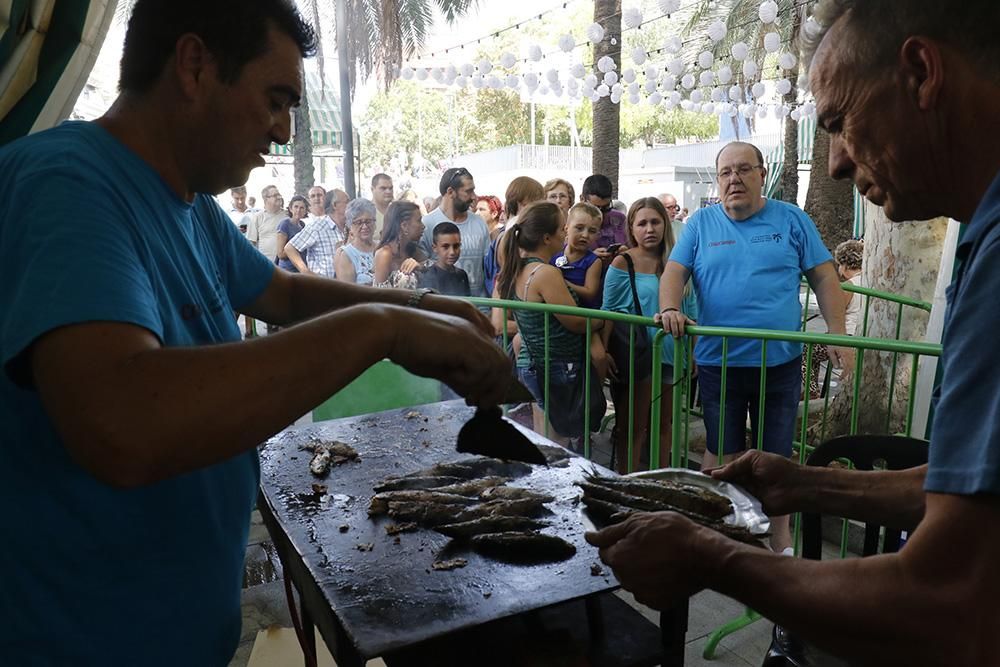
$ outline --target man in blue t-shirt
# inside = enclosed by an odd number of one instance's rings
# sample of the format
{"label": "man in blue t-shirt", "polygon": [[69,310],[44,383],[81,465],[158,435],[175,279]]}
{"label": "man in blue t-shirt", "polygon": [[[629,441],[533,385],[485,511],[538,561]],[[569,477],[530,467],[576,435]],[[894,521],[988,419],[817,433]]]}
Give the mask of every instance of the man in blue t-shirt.
{"label": "man in blue t-shirt", "polygon": [[829,172],[835,178],[852,178],[859,191],[895,221],[921,220],[944,215],[969,224],[955,254],[959,263],[948,298],[942,345],[941,390],[930,435],[929,464],[907,470],[863,471],[797,465],[776,455],[753,451],[713,475],[745,486],[772,513],[803,511],[845,517],[913,531],[901,551],[875,557],[816,561],[781,557],[725,538],[674,513],[644,514],[589,537],[625,588],[634,592],[638,601],[662,609],[706,587],[737,599],[785,627],[787,634],[840,657],[850,664],[979,666],[1000,664],[1000,603],[1000,358],[993,347],[1000,321],[1000,135],[983,129],[1000,116],[1000,49],[994,33],[1000,21],[1000,3],[879,0],[852,3],[824,0],[813,11],[820,22],[806,34],[806,51],[819,125],[830,135]]}
{"label": "man in blue t-shirt", "polygon": [[[315,50],[315,35],[288,0],[260,0],[250,12],[240,0],[138,0],[131,15],[121,63],[120,97],[96,122],[73,122],[20,139],[0,149],[0,505],[6,508],[0,563],[0,662],[4,665],[227,665],[240,640],[240,594],[249,521],[260,478],[256,447],[382,358],[444,381],[475,403],[497,403],[510,380],[510,363],[493,343],[490,322],[464,301],[402,290],[376,290],[278,270],[243,237],[211,195],[245,182],[272,142],[285,144],[290,138],[290,112],[302,93],[302,58]],[[268,338],[242,342],[233,311],[291,328]],[[47,201],[22,225],[24,201]],[[349,339],[348,354],[329,354]]]}
{"label": "man in blue t-shirt", "polygon": [[[766,170],[759,148],[748,143],[732,142],[721,150],[716,159],[721,204],[695,211],[675,245],[661,279],[660,302],[662,323],[667,332],[682,336],[687,319],[680,310],[684,286],[693,275],[701,325],[793,331],[801,330],[801,310],[799,299],[800,276],[804,273],[816,295],[830,332],[844,334],[843,294],[829,251],[824,247],[814,223],[800,208],[761,196]],[[760,340],[729,338],[727,356],[723,360],[722,338],[702,335],[698,340],[695,352],[705,419],[707,452],[702,462],[703,470],[734,459],[748,447],[745,426],[749,412],[753,446],[757,446],[759,403],[763,399],[765,407],[761,449],[790,457],[801,385],[800,365],[801,344],[770,341],[764,355]],[[772,548],[780,552],[792,544],[786,517],[772,517]],[[766,364],[765,395],[760,396],[760,364]],[[726,368],[726,402],[720,404],[724,361]]]}

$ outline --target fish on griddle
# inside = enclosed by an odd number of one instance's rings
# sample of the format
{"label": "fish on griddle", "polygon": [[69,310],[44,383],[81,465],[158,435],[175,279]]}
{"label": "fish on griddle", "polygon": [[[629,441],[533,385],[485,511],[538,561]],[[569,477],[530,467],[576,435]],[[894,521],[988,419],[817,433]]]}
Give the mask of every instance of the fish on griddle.
{"label": "fish on griddle", "polygon": [[548,503],[555,500],[554,496],[524,488],[505,486],[492,486],[482,491],[478,496],[484,500],[534,500],[541,503]]}
{"label": "fish on griddle", "polygon": [[734,512],[731,500],[720,494],[705,488],[689,484],[683,484],[667,481],[589,475],[585,478],[588,482],[619,490],[628,494],[667,504],[683,511],[689,511],[714,520],[720,520]]}
{"label": "fish on griddle", "polygon": [[546,525],[541,522],[527,517],[492,515],[470,521],[436,526],[434,530],[454,539],[467,539],[479,534],[538,530]]}
{"label": "fish on griddle", "polygon": [[348,461],[359,459],[357,451],[348,444],[338,441],[328,442],[315,442],[303,448],[314,453],[310,463],[310,471],[318,478],[326,475],[331,465],[339,465]]}
{"label": "fish on griddle", "polygon": [[411,489],[407,490],[389,491],[377,494],[372,497],[368,511],[369,515],[376,515],[385,514],[388,510],[391,502],[408,502],[456,506],[471,505],[477,500],[465,496],[424,489]]}
{"label": "fish on griddle", "polygon": [[388,506],[388,516],[401,521],[414,521],[424,526],[431,527],[453,523],[461,523],[491,516],[535,516],[544,509],[542,504],[534,500],[521,500],[508,501],[502,500],[489,501],[464,507],[446,504],[408,501],[389,501]]}
{"label": "fish on griddle", "polygon": [[575,546],[558,537],[537,532],[501,532],[476,535],[469,539],[473,549],[481,554],[497,560],[519,563],[539,563],[560,561],[572,557],[576,552]]}
{"label": "fish on griddle", "polygon": [[374,487],[374,491],[379,492],[403,490],[416,489],[435,489],[466,481],[465,478],[450,476],[422,476],[408,477],[391,477],[384,480]]}
{"label": "fish on griddle", "polygon": [[497,476],[513,478],[529,475],[532,471],[532,467],[524,463],[513,461],[507,462],[487,457],[474,457],[450,463],[437,464],[426,469],[401,477],[438,476],[447,476],[460,477],[468,480],[491,476]]}
{"label": "fish on griddle", "polygon": [[467,480],[461,479],[456,483],[451,484],[447,486],[437,487],[437,491],[469,496],[474,497],[478,497],[485,491],[494,487],[498,487],[509,481],[508,477],[488,476],[479,479]]}
{"label": "fish on griddle", "polygon": [[581,500],[589,512],[602,522],[609,524],[618,523],[630,515],[639,511],[613,502],[589,496],[585,494]]}
{"label": "fish on griddle", "polygon": [[318,448],[314,453],[309,465],[310,471],[314,476],[321,477],[327,474],[331,461],[331,452],[325,448]]}

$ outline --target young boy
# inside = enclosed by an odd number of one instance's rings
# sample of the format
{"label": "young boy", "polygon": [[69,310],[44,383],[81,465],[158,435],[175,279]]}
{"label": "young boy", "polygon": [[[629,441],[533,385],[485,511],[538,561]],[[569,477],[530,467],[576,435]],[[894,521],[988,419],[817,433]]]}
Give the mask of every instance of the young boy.
{"label": "young boy", "polygon": [[597,255],[589,249],[593,241],[597,238],[602,222],[602,215],[599,209],[590,203],[580,202],[573,205],[568,212],[566,223],[566,245],[563,251],[553,256],[551,263],[561,270],[566,281],[578,295],[582,307],[599,309],[602,303],[603,287],[602,265]]}
{"label": "young boy", "polygon": [[440,294],[451,296],[470,296],[470,287],[467,273],[455,265],[461,254],[461,232],[456,224],[449,222],[441,222],[434,228],[432,250],[437,259],[435,264],[419,275],[419,286],[436,290]]}
{"label": "young boy", "polygon": [[613,187],[609,178],[601,174],[595,174],[586,178],[583,184],[580,201],[595,205],[602,213],[602,224],[598,235],[591,248],[604,262],[609,263],[618,252],[622,252],[626,249],[627,243],[626,218],[625,214],[612,208],[613,198]]}

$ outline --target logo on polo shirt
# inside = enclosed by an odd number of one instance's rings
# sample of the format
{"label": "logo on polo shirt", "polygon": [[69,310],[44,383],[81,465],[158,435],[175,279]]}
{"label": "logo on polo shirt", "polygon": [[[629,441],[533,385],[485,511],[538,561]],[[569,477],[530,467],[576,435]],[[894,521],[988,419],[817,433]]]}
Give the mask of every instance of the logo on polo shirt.
{"label": "logo on polo shirt", "polygon": [[781,243],[783,236],[781,233],[774,232],[776,233],[759,235],[750,238],[750,244],[769,243]]}

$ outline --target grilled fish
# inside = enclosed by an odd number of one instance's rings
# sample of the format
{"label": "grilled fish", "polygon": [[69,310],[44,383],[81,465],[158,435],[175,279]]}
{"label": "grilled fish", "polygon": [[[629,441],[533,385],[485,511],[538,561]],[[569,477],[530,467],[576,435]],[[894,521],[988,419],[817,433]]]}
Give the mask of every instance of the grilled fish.
{"label": "grilled fish", "polygon": [[434,489],[466,481],[464,478],[449,476],[420,476],[408,477],[391,477],[384,480],[378,485],[373,488],[377,492],[392,491],[412,489]]}
{"label": "grilled fish", "polygon": [[425,476],[450,476],[459,477],[470,480],[490,476],[519,477],[532,473],[531,465],[514,461],[507,462],[487,457],[474,457],[451,463],[437,464],[427,469],[406,476],[408,477]]}
{"label": "grilled fish", "polygon": [[535,500],[516,500],[512,501],[496,500],[464,507],[460,507],[453,504],[427,503],[411,501],[388,501],[388,515],[400,521],[414,521],[428,527],[433,527],[446,524],[461,523],[492,516],[532,516],[543,510],[543,505]]}
{"label": "grilled fish", "polygon": [[447,486],[439,487],[435,490],[442,492],[451,493],[476,497],[493,487],[497,487],[509,481],[508,477],[488,476],[479,479],[467,480],[456,478],[458,481]]}
{"label": "grilled fish", "polygon": [[469,505],[475,503],[475,499],[459,495],[424,489],[389,491],[377,494],[372,497],[368,511],[369,515],[377,515],[384,514],[388,511],[390,502],[397,501],[444,505]]}
{"label": "grilled fish", "polygon": [[502,532],[476,535],[471,538],[472,547],[479,553],[498,560],[512,562],[530,563],[553,562],[564,560],[573,556],[576,552],[575,546],[558,537],[536,532]]}
{"label": "grilled fish", "polygon": [[475,520],[459,523],[440,525],[433,529],[449,537],[460,539],[471,537],[478,534],[534,530],[544,527],[543,523],[527,517],[507,516],[487,516]]}
{"label": "grilled fish", "polygon": [[310,462],[310,472],[317,477],[321,477],[327,474],[331,461],[331,452],[325,448],[318,448],[315,452]]}
{"label": "grilled fish", "polygon": [[588,482],[619,490],[632,495],[667,504],[685,511],[689,511],[718,521],[733,512],[732,502],[724,496],[708,489],[689,484],[681,484],[667,481],[608,477],[590,475],[586,478]]}
{"label": "grilled fish", "polygon": [[523,488],[518,487],[500,486],[494,486],[486,489],[479,494],[479,497],[485,500],[533,500],[542,503],[548,503],[555,500],[554,496]]}

